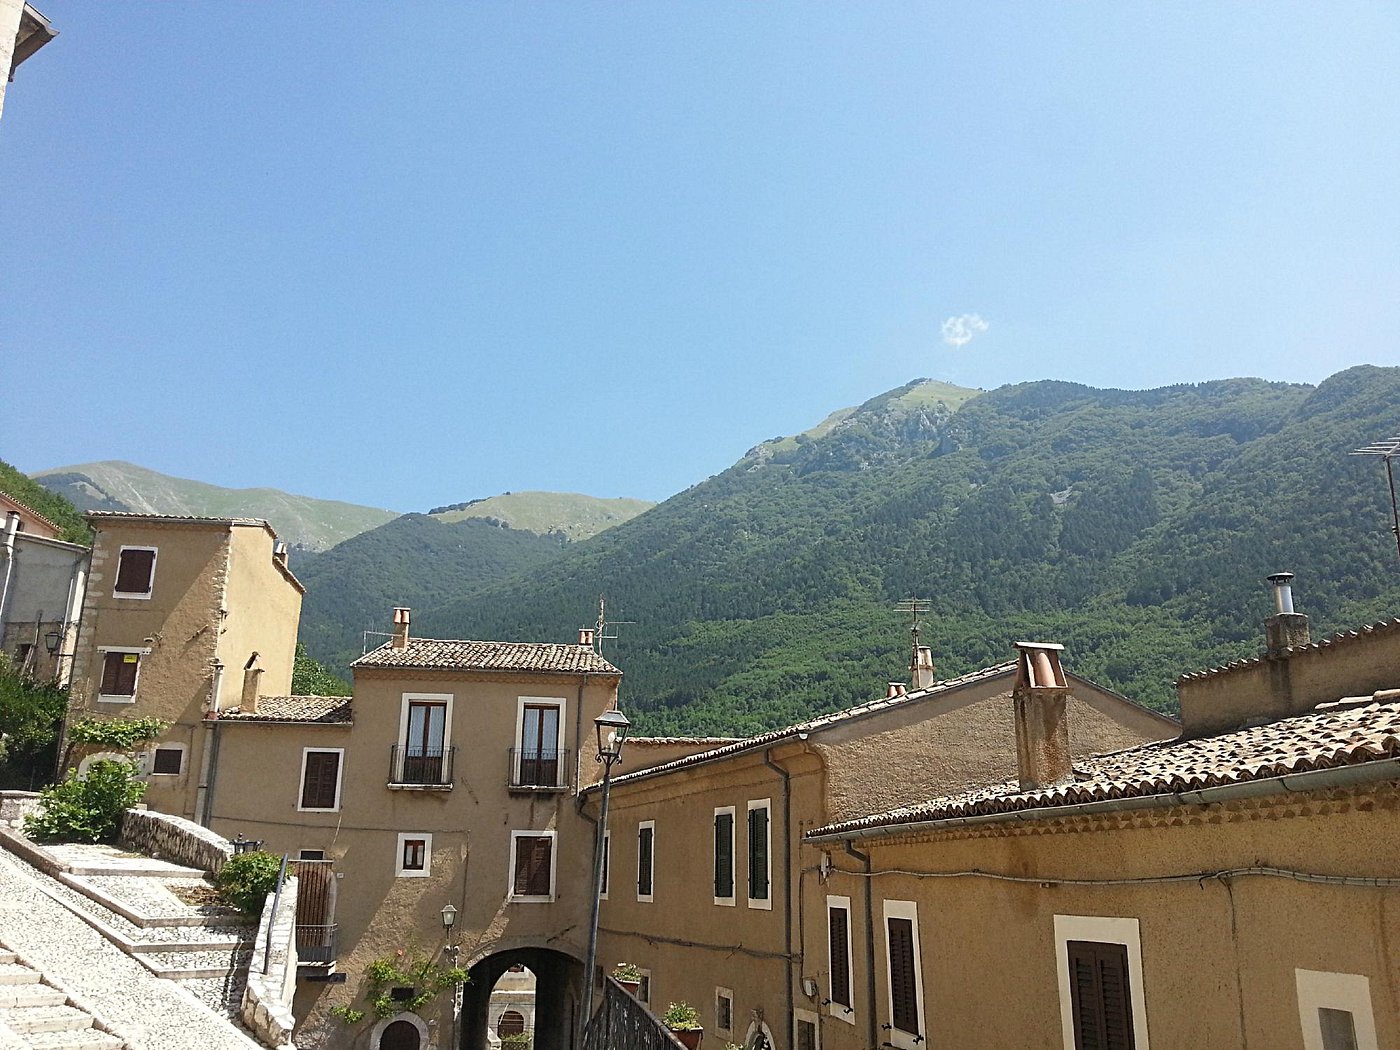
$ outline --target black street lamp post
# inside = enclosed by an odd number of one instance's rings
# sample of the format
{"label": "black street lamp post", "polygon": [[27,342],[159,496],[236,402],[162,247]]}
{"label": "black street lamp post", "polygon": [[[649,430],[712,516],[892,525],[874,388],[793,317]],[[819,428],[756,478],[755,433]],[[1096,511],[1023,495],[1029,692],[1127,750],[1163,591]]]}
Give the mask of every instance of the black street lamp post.
{"label": "black street lamp post", "polygon": [[586,968],[586,996],[579,1026],[578,1050],[582,1050],[583,1036],[592,1009],[595,990],[595,973],[597,966],[597,941],[604,856],[604,838],[608,816],[611,769],[620,762],[630,722],[619,710],[608,710],[594,720],[597,736],[596,760],[604,765],[600,809],[595,838],[595,860]]}

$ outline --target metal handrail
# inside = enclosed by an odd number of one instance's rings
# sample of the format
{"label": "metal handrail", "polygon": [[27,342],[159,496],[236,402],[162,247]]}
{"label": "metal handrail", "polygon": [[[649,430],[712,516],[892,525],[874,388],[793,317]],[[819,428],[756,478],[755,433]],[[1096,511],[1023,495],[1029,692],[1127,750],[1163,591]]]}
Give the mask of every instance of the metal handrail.
{"label": "metal handrail", "polygon": [[268,918],[267,934],[265,940],[263,974],[268,975],[270,968],[271,960],[272,940],[288,865],[288,855],[284,853],[281,859],[271,913]]}
{"label": "metal handrail", "polygon": [[602,1003],[590,1019],[584,1031],[583,1050],[684,1050],[684,1044],[646,1007],[621,987],[611,975],[604,975]]}

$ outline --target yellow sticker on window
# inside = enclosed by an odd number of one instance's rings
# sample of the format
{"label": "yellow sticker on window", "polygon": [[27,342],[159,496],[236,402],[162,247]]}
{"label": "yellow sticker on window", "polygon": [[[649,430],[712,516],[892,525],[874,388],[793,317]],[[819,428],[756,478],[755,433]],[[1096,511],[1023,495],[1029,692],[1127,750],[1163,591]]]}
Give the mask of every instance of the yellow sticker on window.
{"label": "yellow sticker on window", "polygon": [[138,654],[132,653],[124,654],[123,663],[130,664],[138,663]]}

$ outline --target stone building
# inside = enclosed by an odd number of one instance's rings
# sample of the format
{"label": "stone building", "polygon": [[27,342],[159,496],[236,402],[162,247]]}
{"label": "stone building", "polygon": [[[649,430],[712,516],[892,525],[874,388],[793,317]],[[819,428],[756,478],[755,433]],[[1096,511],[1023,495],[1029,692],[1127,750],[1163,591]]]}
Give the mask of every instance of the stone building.
{"label": "stone building", "polygon": [[7,84],[14,79],[16,68],[57,35],[47,19],[35,8],[22,0],[0,0],[0,73],[5,73],[0,79],[0,112],[2,114]]}

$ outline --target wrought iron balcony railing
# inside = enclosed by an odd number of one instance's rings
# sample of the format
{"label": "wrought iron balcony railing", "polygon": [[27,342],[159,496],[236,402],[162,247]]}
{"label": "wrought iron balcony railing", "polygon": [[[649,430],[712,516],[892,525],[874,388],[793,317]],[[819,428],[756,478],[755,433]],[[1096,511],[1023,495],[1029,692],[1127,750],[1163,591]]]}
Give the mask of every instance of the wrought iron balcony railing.
{"label": "wrought iron balcony railing", "polygon": [[547,750],[531,748],[514,748],[509,750],[509,788],[564,790],[570,785],[570,761],[571,749]]}
{"label": "wrought iron balcony railing", "polygon": [[453,763],[456,747],[433,749],[414,746],[393,745],[391,749],[390,784],[426,787],[451,787],[453,780]]}
{"label": "wrought iron balcony railing", "polygon": [[319,965],[333,962],[337,959],[338,939],[338,924],[312,925],[297,924],[296,929],[297,956],[299,965]]}

